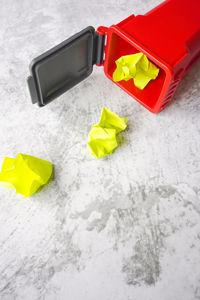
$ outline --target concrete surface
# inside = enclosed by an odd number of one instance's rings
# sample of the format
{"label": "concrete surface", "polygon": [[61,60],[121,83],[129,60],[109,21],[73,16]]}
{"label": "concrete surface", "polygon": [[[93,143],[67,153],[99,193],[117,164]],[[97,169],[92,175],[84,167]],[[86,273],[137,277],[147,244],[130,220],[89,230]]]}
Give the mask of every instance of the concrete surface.
{"label": "concrete surface", "polygon": [[[164,111],[157,115],[150,113],[105,77],[102,68],[95,67],[93,73],[89,78],[43,109],[31,104],[26,84],[29,62],[35,57],[88,25],[98,26],[115,24],[132,13],[143,14],[162,1],[158,0],[113,0],[107,1],[37,0],[33,1],[23,0],[0,0],[0,146],[0,164],[5,156],[15,157],[20,152],[37,156],[51,161],[55,167],[54,179],[43,190],[31,197],[26,199],[7,189],[0,187],[0,300],[22,299],[33,300],[39,299],[96,300],[191,300],[200,299],[200,107],[200,62],[196,65],[181,83],[172,102]],[[103,105],[122,116],[129,116],[128,128],[122,135],[123,143],[112,156],[99,160],[87,154],[87,136],[92,124],[98,121]]]}

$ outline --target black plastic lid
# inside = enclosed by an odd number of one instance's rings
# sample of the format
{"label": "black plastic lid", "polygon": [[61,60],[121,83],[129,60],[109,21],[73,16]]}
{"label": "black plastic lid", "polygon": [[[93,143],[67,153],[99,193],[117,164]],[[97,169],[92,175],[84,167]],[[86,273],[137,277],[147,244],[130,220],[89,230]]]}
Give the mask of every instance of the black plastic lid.
{"label": "black plastic lid", "polygon": [[47,104],[57,97],[71,88],[90,75],[93,69],[93,64],[98,62],[96,54],[102,48],[102,40],[100,47],[97,37],[97,35],[94,28],[90,26],[53,48],[33,60],[30,67],[31,76],[28,77],[28,84],[33,104],[34,103],[38,103],[41,107]]}

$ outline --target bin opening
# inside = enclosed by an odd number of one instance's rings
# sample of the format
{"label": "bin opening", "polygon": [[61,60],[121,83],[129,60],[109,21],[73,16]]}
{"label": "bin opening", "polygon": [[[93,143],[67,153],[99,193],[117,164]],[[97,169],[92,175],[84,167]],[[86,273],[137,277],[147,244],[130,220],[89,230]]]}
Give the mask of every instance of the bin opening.
{"label": "bin opening", "polygon": [[[145,88],[141,90],[135,86],[133,80],[125,81],[123,80],[119,82],[115,82],[116,84],[149,109],[152,110],[157,102],[162,90],[166,76],[166,72],[157,64],[145,53],[148,59],[159,68],[159,72],[158,76],[155,80],[151,80]],[[115,33],[112,33],[109,45],[107,56],[107,66],[105,71],[107,76],[113,81],[113,73],[116,69],[116,65],[115,61],[121,57],[121,56],[133,54],[140,52],[143,52],[139,48],[137,49],[132,43]]]}

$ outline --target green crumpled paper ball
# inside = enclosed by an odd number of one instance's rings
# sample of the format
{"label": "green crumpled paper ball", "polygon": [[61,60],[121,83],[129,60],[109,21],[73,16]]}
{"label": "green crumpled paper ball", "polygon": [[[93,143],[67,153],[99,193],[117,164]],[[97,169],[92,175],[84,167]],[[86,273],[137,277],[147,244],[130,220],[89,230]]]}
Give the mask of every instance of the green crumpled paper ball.
{"label": "green crumpled paper ball", "polygon": [[89,139],[88,143],[89,149],[89,153],[96,156],[97,158],[101,158],[107,155],[110,155],[118,145],[117,140],[117,134],[126,129],[127,125],[127,122],[128,118],[121,118],[116,114],[105,108],[103,108],[102,111],[100,121],[99,123],[93,126],[89,134]]}
{"label": "green crumpled paper ball", "polygon": [[32,156],[19,153],[16,159],[12,158],[5,157],[3,163],[0,175],[0,184],[7,188],[13,188],[17,191],[15,192],[23,195],[27,197],[35,193],[39,188],[47,183],[51,177],[53,169],[53,165],[49,162]]}
{"label": "green crumpled paper ball", "polygon": [[128,81],[132,78],[136,87],[142,90],[143,90],[150,81],[157,78],[159,72],[159,68],[156,67],[153,63],[149,61],[145,54],[142,53],[142,52],[130,55],[122,56],[115,62],[117,67],[113,73],[113,81],[118,82],[122,80]]}
{"label": "green crumpled paper ball", "polygon": [[113,151],[118,145],[116,138],[116,130],[114,129],[110,129],[98,127],[93,126],[89,134],[89,136],[90,140],[89,140],[88,144],[90,148],[89,153],[96,156],[97,158],[101,158],[112,153]]}

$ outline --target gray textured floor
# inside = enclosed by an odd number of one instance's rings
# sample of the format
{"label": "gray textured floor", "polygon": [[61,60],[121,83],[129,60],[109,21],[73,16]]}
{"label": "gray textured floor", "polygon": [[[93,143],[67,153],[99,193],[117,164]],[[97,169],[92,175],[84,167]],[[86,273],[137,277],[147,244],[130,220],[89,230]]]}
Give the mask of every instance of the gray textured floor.
{"label": "gray textured floor", "polygon": [[[123,19],[132,13],[143,14],[162,1],[159,0],[109,0],[94,1],[50,0],[20,1],[0,0],[0,141],[1,145],[0,164],[5,156],[15,157],[19,152],[30,154],[52,161],[55,166],[54,180],[40,192],[29,198],[25,199],[11,191],[0,188],[0,300],[22,299],[33,300],[37,299],[98,300],[189,300],[200,299],[200,123],[200,62],[196,65],[181,83],[172,102],[162,113],[155,115],[150,113],[105,77],[102,68],[95,68],[92,76],[46,107],[41,109],[31,104],[26,85],[29,63],[31,59],[90,24],[96,27],[102,25],[109,26]],[[91,126],[98,121],[103,105],[124,117],[129,116],[128,129],[122,135],[125,142],[107,159],[97,160],[87,154],[87,136]]]}

